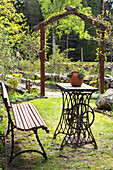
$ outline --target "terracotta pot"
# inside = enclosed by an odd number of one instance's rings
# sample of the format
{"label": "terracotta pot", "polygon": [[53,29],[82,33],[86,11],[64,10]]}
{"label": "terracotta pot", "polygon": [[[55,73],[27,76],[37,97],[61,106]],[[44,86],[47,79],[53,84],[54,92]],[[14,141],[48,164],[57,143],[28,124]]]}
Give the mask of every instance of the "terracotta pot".
{"label": "terracotta pot", "polygon": [[77,86],[81,86],[83,82],[83,79],[81,79],[78,77],[78,73],[81,71],[72,71],[73,73],[72,77],[70,78],[70,82],[72,86],[77,87]]}

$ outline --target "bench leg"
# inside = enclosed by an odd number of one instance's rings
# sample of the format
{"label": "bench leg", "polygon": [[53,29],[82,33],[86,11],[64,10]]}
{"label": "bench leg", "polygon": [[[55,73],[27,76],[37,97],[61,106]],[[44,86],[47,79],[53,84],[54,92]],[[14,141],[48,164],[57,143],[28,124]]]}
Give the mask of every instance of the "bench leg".
{"label": "bench leg", "polygon": [[8,120],[8,128],[6,133],[6,137],[7,137],[11,130],[10,129],[10,122]]}
{"label": "bench leg", "polygon": [[47,155],[40,141],[37,133],[37,129],[35,129],[33,130],[36,136],[36,138],[41,148],[41,150],[44,152],[42,154],[46,161],[48,159],[47,156]]}
{"label": "bench leg", "polygon": [[8,128],[6,133],[6,137],[7,137],[11,130],[10,125],[11,127],[11,119],[9,115],[9,112],[8,115]]}
{"label": "bench leg", "polygon": [[19,152],[14,155],[13,156],[14,146],[14,126],[12,122],[11,125],[11,130],[12,134],[11,132],[12,136],[12,142],[11,155],[8,163],[8,167],[10,165],[14,158],[23,153],[28,152],[37,152],[42,155],[45,159],[46,161],[48,159],[45,151],[40,141],[37,133],[37,129],[35,129],[33,130],[35,135],[36,135],[36,138],[38,142],[40,147],[41,147],[42,152],[37,150],[24,150]]}
{"label": "bench leg", "polygon": [[[8,113],[8,128],[6,134],[6,138],[10,132],[11,131],[13,130],[11,129],[16,127],[13,122],[10,116],[9,110]],[[13,126],[13,127],[12,128],[12,126]]]}
{"label": "bench leg", "polygon": [[12,162],[13,158],[14,145],[14,127],[12,122],[11,125],[11,133],[12,141],[11,154],[8,164],[8,165]]}

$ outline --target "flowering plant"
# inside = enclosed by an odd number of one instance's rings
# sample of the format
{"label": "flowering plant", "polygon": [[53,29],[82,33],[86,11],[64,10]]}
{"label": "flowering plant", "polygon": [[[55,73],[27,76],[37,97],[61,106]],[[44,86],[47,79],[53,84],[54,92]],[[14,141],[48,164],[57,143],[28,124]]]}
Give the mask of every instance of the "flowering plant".
{"label": "flowering plant", "polygon": [[13,92],[15,88],[17,88],[19,82],[20,82],[19,78],[13,77],[9,79],[7,79],[7,83],[11,84],[9,86],[12,90]]}
{"label": "flowering plant", "polygon": [[14,74],[16,73],[12,74],[12,77],[22,77],[22,74]]}

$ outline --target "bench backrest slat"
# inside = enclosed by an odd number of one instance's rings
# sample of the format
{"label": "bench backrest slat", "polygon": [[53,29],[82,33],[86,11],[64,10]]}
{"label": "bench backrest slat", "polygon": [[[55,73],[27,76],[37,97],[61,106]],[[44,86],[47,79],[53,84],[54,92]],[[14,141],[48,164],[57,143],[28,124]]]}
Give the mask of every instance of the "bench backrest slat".
{"label": "bench backrest slat", "polygon": [[5,103],[7,108],[10,109],[11,107],[11,106],[8,95],[7,90],[4,83],[2,82],[1,81],[2,93],[4,100]]}

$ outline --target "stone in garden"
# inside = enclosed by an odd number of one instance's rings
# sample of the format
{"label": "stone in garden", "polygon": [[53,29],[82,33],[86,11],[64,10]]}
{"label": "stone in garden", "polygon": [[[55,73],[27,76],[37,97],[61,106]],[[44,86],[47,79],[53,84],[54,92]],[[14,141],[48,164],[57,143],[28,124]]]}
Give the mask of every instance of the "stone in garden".
{"label": "stone in garden", "polygon": [[111,89],[109,89],[103,94],[98,98],[95,104],[96,104],[97,108],[104,110],[112,110],[113,98],[113,89],[109,88]]}
{"label": "stone in garden", "polygon": [[107,74],[108,75],[104,76],[104,80],[106,83],[110,83],[112,78],[113,77]]}
{"label": "stone in garden", "polygon": [[111,88],[113,88],[113,80],[110,85]]}

